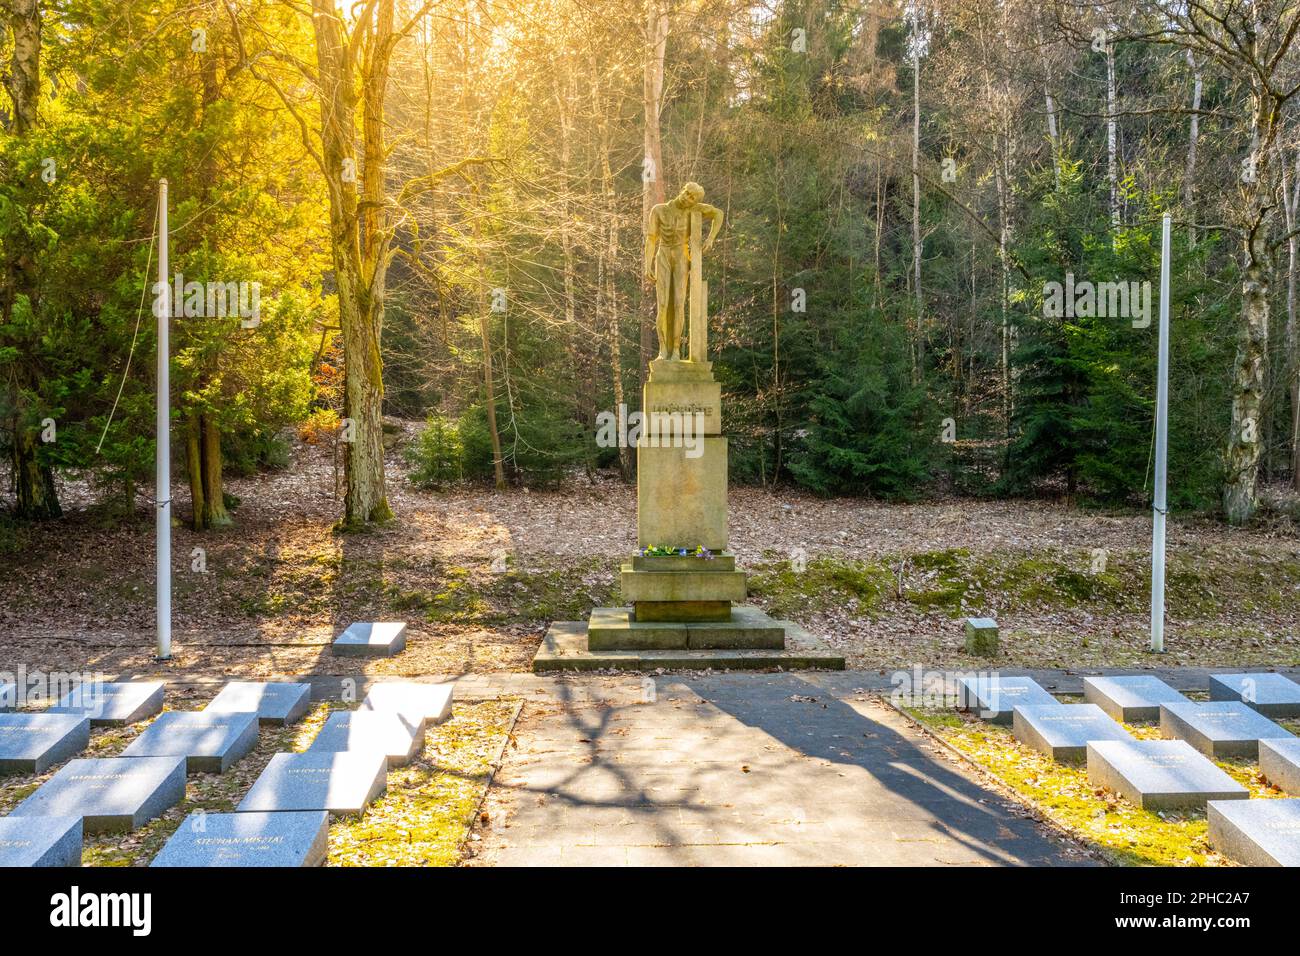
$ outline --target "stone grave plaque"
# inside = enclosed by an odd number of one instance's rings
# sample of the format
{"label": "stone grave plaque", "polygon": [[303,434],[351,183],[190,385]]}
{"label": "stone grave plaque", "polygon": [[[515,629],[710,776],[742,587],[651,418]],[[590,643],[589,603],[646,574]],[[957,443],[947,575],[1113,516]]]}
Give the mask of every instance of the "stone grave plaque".
{"label": "stone grave plaque", "polygon": [[184,757],[114,758],[72,759],[11,812],[10,816],[77,816],[82,819],[84,832],[91,833],[126,831],[140,826],[180,801],[185,795],[186,771]]}
{"label": "stone grave plaque", "polygon": [[328,811],[311,811],[214,813],[192,813],[152,861],[150,867],[311,867],[323,865],[327,855]]}
{"label": "stone grave plaque", "polygon": [[21,773],[38,774],[84,750],[89,745],[90,723],[88,718],[72,714],[30,713],[0,713],[0,774]]}
{"label": "stone grave plaque", "polygon": [[86,683],[73,689],[60,700],[56,706],[50,708],[49,713],[76,713],[90,718],[92,725],[120,726],[131,724],[158,714],[162,709],[164,697],[164,684],[160,682],[121,682],[100,684]]}
{"label": "stone grave plaque", "polygon": [[1208,800],[1248,799],[1250,791],[1237,783],[1210,760],[1182,740],[1096,741],[1087,745],[1087,773],[1089,782],[1113,791],[1145,809],[1154,810],[1204,806]]}
{"label": "stone grave plaque", "polygon": [[1211,701],[1241,701],[1269,718],[1287,718],[1300,716],[1300,684],[1280,674],[1264,672],[1263,673],[1215,674],[1209,677],[1209,688]]}
{"label": "stone grave plaque", "polygon": [[223,773],[250,751],[257,743],[259,723],[256,714],[251,712],[219,713],[170,711],[161,715],[140,734],[122,753],[122,757],[182,756],[186,758],[188,773]]}
{"label": "stone grave plaque", "polygon": [[1274,786],[1288,793],[1300,796],[1300,738],[1260,740],[1259,745],[1259,763],[1261,774]]}
{"label": "stone grave plaque", "polygon": [[371,685],[361,705],[361,710],[388,711],[400,714],[410,723],[422,726],[427,723],[438,724],[450,717],[453,692],[452,683],[436,684],[426,684],[411,682],[380,682]]}
{"label": "stone grave plaque", "polygon": [[17,706],[17,687],[15,683],[0,681],[0,713],[10,712],[16,710]]}
{"label": "stone grave plaque", "polygon": [[404,765],[422,750],[424,741],[423,725],[396,712],[371,710],[337,711],[329,716],[308,751],[314,753],[364,751],[375,751],[386,756],[389,767]]}
{"label": "stone grave plaque", "polygon": [[1132,740],[1131,735],[1096,705],[1092,704],[1017,705],[1013,710],[1013,733],[1023,743],[1062,762],[1083,762],[1086,758],[1086,750],[1088,742],[1104,740]]}
{"label": "stone grave plaque", "polygon": [[1018,705],[1038,705],[1057,704],[1056,699],[1029,677],[1003,677],[986,675],[962,678],[958,681],[959,709],[978,711],[981,718],[995,723],[1008,725],[1012,723],[1012,709]]}
{"label": "stone grave plaque", "polygon": [[373,623],[355,623],[348,627],[332,644],[332,651],[335,656],[366,657],[379,657],[394,656],[406,648],[406,624],[402,622],[375,622]]}
{"label": "stone grave plaque", "polygon": [[1185,702],[1187,698],[1160,679],[1153,676],[1117,676],[1113,677],[1086,677],[1083,682],[1085,700],[1098,706],[1115,720],[1126,722],[1158,721],[1160,704]]}
{"label": "stone grave plaque", "polygon": [[386,756],[381,751],[358,751],[334,753],[321,751],[302,753],[280,753],[275,755],[237,808],[239,812],[305,810],[325,810],[335,815],[360,815],[375,798],[386,791]]}
{"label": "stone grave plaque", "polygon": [[1162,734],[1167,737],[1184,740],[1206,755],[1216,758],[1239,757],[1257,758],[1259,740],[1294,737],[1288,731],[1241,702],[1218,701],[1202,702],[1189,701],[1184,703],[1161,704],[1160,726]]}
{"label": "stone grave plaque", "polygon": [[1240,863],[1250,866],[1300,867],[1300,798],[1256,799],[1241,801],[1209,802],[1207,814],[1210,844],[1219,852]]}
{"label": "stone grave plaque", "polygon": [[0,868],[21,867],[76,867],[81,865],[82,837],[82,819],[74,816],[24,817],[0,817]]}
{"label": "stone grave plaque", "polygon": [[269,682],[229,682],[204,709],[205,712],[255,712],[261,724],[282,726],[294,723],[304,715],[310,706],[311,686],[305,683]]}

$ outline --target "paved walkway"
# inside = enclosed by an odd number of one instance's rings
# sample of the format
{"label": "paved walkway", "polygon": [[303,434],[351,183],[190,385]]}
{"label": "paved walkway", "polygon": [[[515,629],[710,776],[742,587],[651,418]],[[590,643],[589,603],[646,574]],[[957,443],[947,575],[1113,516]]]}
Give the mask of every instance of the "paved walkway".
{"label": "paved walkway", "polygon": [[637,699],[624,680],[604,700],[582,681],[553,683],[527,706],[487,804],[491,824],[483,829],[479,863],[502,865],[1058,865],[1088,862],[1083,854],[1027,817],[1021,807],[980,785],[967,768],[880,701],[842,687],[831,692],[796,674],[748,674],[696,678],[662,676]]}

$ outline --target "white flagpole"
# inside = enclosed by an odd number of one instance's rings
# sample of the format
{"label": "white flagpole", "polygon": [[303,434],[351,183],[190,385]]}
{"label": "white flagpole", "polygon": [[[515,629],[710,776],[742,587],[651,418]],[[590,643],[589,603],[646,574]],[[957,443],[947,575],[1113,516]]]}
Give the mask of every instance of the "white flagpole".
{"label": "white flagpole", "polygon": [[166,178],[159,181],[159,237],[158,284],[155,305],[157,316],[156,474],[155,491],[156,513],[156,586],[157,656],[159,660],[171,660],[171,497],[170,480],[169,321],[172,309],[168,259],[168,184]]}
{"label": "white flagpole", "polygon": [[1170,266],[1170,241],[1171,219],[1168,213],[1163,217],[1160,289],[1154,483],[1153,496],[1153,516],[1150,650],[1154,653],[1164,653],[1165,571],[1167,444],[1168,393]]}

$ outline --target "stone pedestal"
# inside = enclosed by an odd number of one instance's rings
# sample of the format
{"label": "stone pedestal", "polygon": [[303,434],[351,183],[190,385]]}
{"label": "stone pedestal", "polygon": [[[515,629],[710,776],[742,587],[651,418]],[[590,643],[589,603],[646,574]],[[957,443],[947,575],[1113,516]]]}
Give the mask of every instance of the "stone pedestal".
{"label": "stone pedestal", "polygon": [[[622,668],[731,668],[764,667],[844,669],[844,660],[790,621],[775,621],[759,608],[745,605],[746,577],[728,552],[727,439],[722,433],[721,392],[707,355],[707,288],[700,275],[700,257],[693,254],[688,301],[690,312],[690,361],[652,360],[644,390],[642,430],[637,442],[638,548],[669,548],[688,552],[681,555],[636,555],[621,566],[620,581],[624,607],[595,609],[588,622],[555,622],[534,659],[534,670]],[[692,223],[691,249],[700,249],[699,214]],[[708,556],[690,554],[703,547]]]}

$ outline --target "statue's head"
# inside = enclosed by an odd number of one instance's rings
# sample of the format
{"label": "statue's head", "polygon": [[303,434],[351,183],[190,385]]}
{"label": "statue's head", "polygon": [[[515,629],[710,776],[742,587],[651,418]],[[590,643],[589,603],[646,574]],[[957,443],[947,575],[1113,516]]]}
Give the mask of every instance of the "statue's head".
{"label": "statue's head", "polygon": [[687,182],[683,187],[681,191],[674,201],[680,208],[689,209],[703,200],[705,192],[702,186],[694,182]]}

